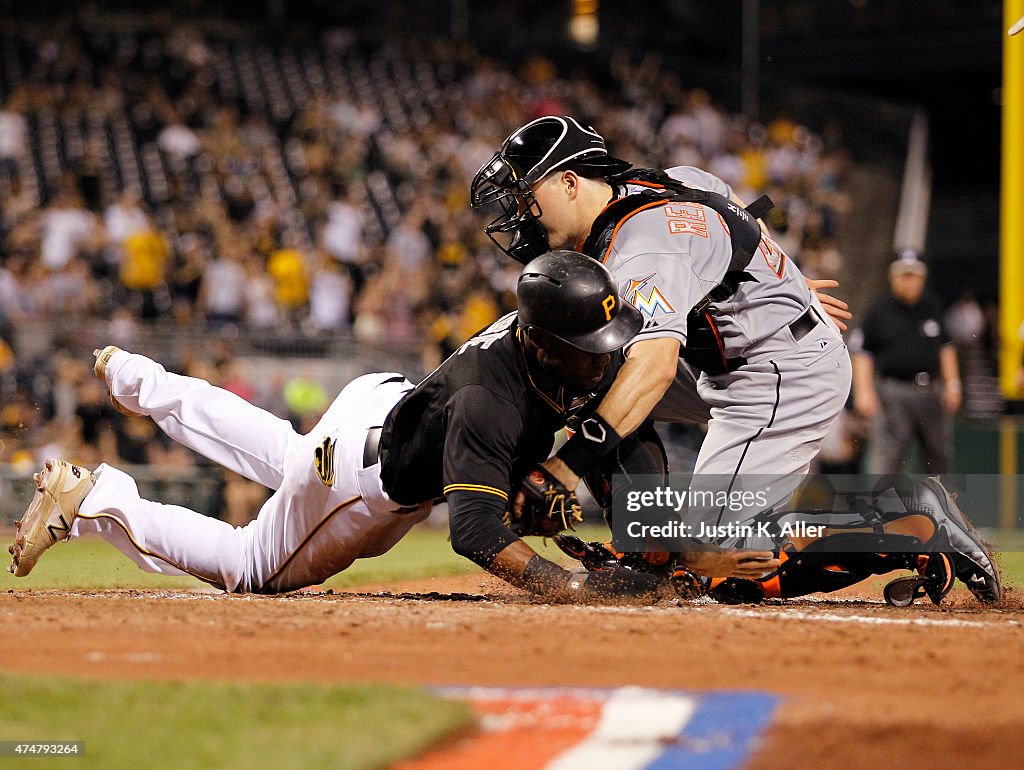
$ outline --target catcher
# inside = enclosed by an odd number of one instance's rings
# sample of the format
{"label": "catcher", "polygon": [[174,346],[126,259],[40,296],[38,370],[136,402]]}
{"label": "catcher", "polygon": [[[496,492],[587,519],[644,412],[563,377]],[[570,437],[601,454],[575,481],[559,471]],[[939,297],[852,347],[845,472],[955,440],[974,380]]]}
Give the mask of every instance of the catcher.
{"label": "catcher", "polygon": [[[453,550],[512,584],[550,599],[654,598],[674,585],[663,576],[618,568],[574,575],[535,553],[519,536],[557,532],[581,519],[579,502],[542,470],[528,476],[514,512],[506,511],[513,482],[550,455],[555,434],[571,416],[581,413],[614,377],[613,356],[641,327],[639,311],[619,301],[609,273],[600,264],[575,252],[545,253],[525,267],[518,281],[519,313],[503,317],[468,341],[416,387],[399,374],[371,374],[357,379],[344,388],[311,433],[298,436],[286,422],[205,381],[169,373],[155,361],[111,346],[98,352],[94,373],[107,384],[115,407],[152,418],[170,437],[233,471],[275,490],[250,525],[240,528],[185,508],[143,500],[132,477],[104,463],[93,472],[61,460],[50,460],[36,477],[37,493],[18,525],[11,572],[27,576],[46,549],[61,540],[95,532],[149,572],[188,574],[229,592],[279,593],[318,584],[360,559],[385,553],[441,499],[448,500]],[[713,563],[715,573],[751,578],[779,564],[768,552],[724,552]],[[623,452],[641,451],[633,440],[622,443]]]}
{"label": "catcher", "polygon": [[[694,471],[702,480],[722,479],[720,490],[731,492],[741,475],[771,477],[769,497],[737,522],[745,526],[709,538],[719,546],[780,548],[781,542],[745,535],[761,513],[783,508],[803,479],[850,391],[850,359],[838,327],[796,266],[756,221],[772,206],[765,197],[744,208],[721,179],[689,166],[662,171],[637,168],[608,154],[602,135],[570,116],[544,116],[516,129],[477,173],[469,189],[472,205],[497,214],[484,231],[511,257],[520,261],[548,248],[572,246],[608,267],[624,302],[636,306],[644,316],[643,329],[623,347],[626,358],[609,389],[575,435],[540,469],[567,491],[588,477],[607,478],[607,468],[624,467],[616,454],[619,441],[639,430],[659,457],[663,455],[649,421],[709,423]],[[939,597],[945,563],[981,599],[994,602],[1001,594],[1000,576],[991,559],[974,557],[984,550],[944,488],[936,481],[915,491],[904,512],[918,504],[933,511],[933,531],[914,534],[923,557],[920,575]],[[772,574],[740,585],[730,598],[764,595]],[[941,530],[947,539],[946,561],[933,557]],[[853,529],[872,528],[876,522],[865,516]],[[884,537],[873,548],[878,554],[890,552]],[[731,582],[712,585],[728,598]],[[880,524],[882,535],[897,525],[887,519]],[[863,576],[865,567],[858,562],[851,573]],[[723,523],[724,505],[714,523]],[[884,509],[884,517],[901,513]]]}

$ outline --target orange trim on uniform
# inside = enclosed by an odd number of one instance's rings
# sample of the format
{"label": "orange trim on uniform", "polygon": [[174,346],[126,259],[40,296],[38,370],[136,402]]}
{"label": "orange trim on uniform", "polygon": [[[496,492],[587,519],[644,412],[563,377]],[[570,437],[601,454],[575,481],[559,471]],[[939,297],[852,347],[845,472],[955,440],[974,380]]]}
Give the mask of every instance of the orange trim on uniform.
{"label": "orange trim on uniform", "polygon": [[728,369],[728,360],[725,355],[723,342],[716,325],[709,311],[705,311],[704,315],[708,322],[716,340],[723,365]]}
{"label": "orange trim on uniform", "polygon": [[938,553],[930,555],[919,555],[917,559],[918,564],[917,569],[918,573],[923,575],[925,572],[929,563],[931,558],[940,558],[944,561],[946,569],[945,571],[946,581],[941,588],[941,592],[946,592],[953,582],[954,578],[954,572],[952,564],[948,556],[944,553]]}
{"label": "orange trim on uniform", "polygon": [[[779,598],[782,596],[780,576],[778,569],[771,578],[762,582],[763,591],[766,598]],[[781,569],[781,563],[784,563],[790,558],[785,550],[780,550],[778,557],[780,561],[780,571]]]}
{"label": "orange trim on uniform", "polygon": [[621,227],[631,218],[635,215],[641,212],[652,208],[664,206],[671,201],[660,200],[654,201],[638,208],[628,214],[616,224],[601,262],[605,264],[614,244],[614,242]]}
{"label": "orange trim on uniform", "polygon": [[139,545],[125,523],[111,514],[101,513],[94,515],[86,515],[79,513],[76,518],[95,520],[103,518],[109,519],[121,527],[130,542],[140,553],[163,561],[174,568],[205,583],[224,590],[229,590],[222,584],[210,578],[204,577],[185,568],[166,557],[146,549]]}
{"label": "orange trim on uniform", "polygon": [[255,591],[260,594],[266,586],[283,572],[294,558],[309,542],[320,529],[335,515],[350,506],[362,500],[362,496],[356,496],[340,504],[333,509],[309,532],[305,538],[289,556],[285,560]]}
{"label": "orange trim on uniform", "polygon": [[664,185],[656,183],[637,180],[625,180],[617,184],[629,185],[629,184],[657,189],[667,189]]}

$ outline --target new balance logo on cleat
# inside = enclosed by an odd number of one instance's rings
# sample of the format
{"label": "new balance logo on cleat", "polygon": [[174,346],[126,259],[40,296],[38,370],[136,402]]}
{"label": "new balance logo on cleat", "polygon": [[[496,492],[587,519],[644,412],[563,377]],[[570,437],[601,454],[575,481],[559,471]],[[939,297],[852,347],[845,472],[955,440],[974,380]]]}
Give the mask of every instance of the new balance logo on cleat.
{"label": "new balance logo on cleat", "polygon": [[66,538],[70,531],[70,527],[63,514],[59,514],[59,524],[56,523],[47,525],[46,529],[48,534],[53,542],[57,542]]}

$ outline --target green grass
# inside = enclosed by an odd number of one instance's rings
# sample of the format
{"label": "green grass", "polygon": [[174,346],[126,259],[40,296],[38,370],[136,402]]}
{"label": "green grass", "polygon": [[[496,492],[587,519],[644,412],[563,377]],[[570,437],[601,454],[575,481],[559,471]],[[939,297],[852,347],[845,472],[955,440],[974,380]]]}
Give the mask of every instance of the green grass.
{"label": "green grass", "polygon": [[[56,545],[46,553],[28,577],[17,578],[5,571],[0,572],[0,590],[17,589],[69,589],[140,588],[168,589],[209,587],[192,577],[171,577],[144,572],[113,547],[96,538],[87,537]],[[365,584],[443,576],[482,573],[476,565],[454,553],[448,541],[447,529],[421,527],[414,529],[388,553],[376,558],[358,560],[347,570],[329,579],[323,586],[337,589]],[[540,538],[530,538],[531,544],[547,558],[557,561],[563,556],[551,542],[545,548]],[[597,527],[583,530],[578,534],[586,539],[598,539],[605,536]],[[0,542],[10,542],[13,537],[11,532],[7,537],[0,537]]]}
{"label": "green grass", "polygon": [[[143,572],[114,548],[96,538],[83,538],[51,548],[27,578],[15,578],[5,571],[0,572],[0,590],[33,588],[50,589],[154,588],[158,589],[209,588],[191,577],[169,577]],[[368,584],[419,579],[423,578],[481,573],[480,569],[451,550],[446,529],[419,527],[414,529],[388,553],[376,558],[357,560],[349,569],[325,581],[324,588],[339,589]],[[1024,586],[1024,531],[988,531],[985,535],[996,551],[1005,582],[1018,587]],[[531,537],[528,542],[546,558],[567,565],[571,563],[554,545]],[[607,538],[607,528],[587,525],[575,534],[586,540],[602,540]]]}
{"label": "green grass", "polygon": [[82,681],[64,678],[26,678],[0,674],[0,737],[4,741],[84,741],[85,751],[78,759],[0,760],[0,766],[102,768],[164,767],[273,768],[335,767],[356,770],[382,767],[415,754],[470,720],[469,708],[463,703],[444,700],[417,689],[383,686],[255,685],[249,684]]}

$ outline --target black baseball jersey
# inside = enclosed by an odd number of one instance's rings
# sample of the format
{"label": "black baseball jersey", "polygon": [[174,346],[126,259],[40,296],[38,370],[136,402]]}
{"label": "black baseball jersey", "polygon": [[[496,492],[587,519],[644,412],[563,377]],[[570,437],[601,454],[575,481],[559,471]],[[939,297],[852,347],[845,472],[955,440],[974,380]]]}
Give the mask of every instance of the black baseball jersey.
{"label": "black baseball jersey", "polygon": [[513,484],[550,455],[555,433],[564,426],[567,418],[581,411],[596,394],[610,387],[616,367],[612,365],[593,394],[570,394],[563,388],[544,390],[535,383],[519,333],[515,312],[502,318],[467,341],[438,368],[398,402],[385,421],[381,441],[382,484],[390,499],[407,506],[444,496],[448,501],[453,548],[486,567],[497,553],[517,538],[501,521]]}
{"label": "black baseball jersey", "polygon": [[912,381],[918,373],[926,373],[934,377],[940,373],[939,350],[944,346],[951,343],[942,321],[942,309],[939,300],[927,293],[913,306],[904,305],[888,293],[876,301],[866,313],[862,327],[863,338],[860,348],[874,357],[876,371],[883,377]]}

